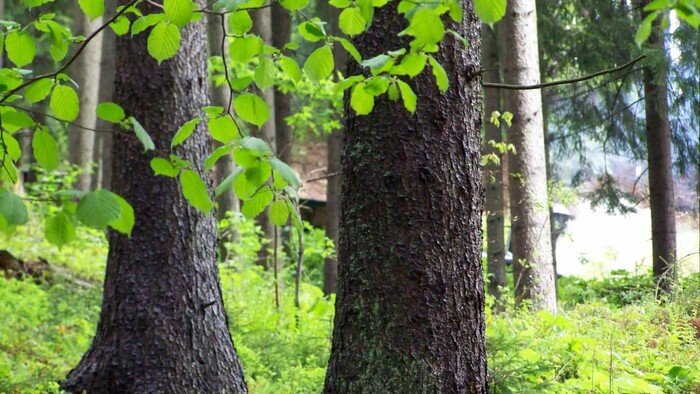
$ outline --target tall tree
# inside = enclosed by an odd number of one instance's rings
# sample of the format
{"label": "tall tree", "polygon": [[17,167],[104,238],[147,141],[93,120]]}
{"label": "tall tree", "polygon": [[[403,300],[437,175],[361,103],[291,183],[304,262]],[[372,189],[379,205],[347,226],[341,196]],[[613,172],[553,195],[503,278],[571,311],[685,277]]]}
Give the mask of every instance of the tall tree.
{"label": "tall tree", "polygon": [[[276,137],[276,145],[277,157],[285,163],[290,163],[291,159],[293,134],[291,128],[285,120],[291,113],[291,94],[283,92],[275,86],[274,95],[274,102]],[[290,41],[291,33],[291,15],[289,11],[280,6],[273,6],[271,9],[271,22],[274,27],[272,30],[272,44],[277,48],[282,48]]]}
{"label": "tall tree", "polygon": [[[653,271],[655,282],[661,291],[670,292],[676,280],[676,240],[675,207],[671,150],[671,136],[668,107],[668,96],[666,75],[667,59],[660,16],[652,24],[652,30],[648,41],[652,62],[644,66],[644,98],[645,106],[649,186],[650,191],[649,200],[651,214]],[[650,2],[643,0],[642,7]]]}
{"label": "tall tree", "polygon": [[[489,280],[488,289],[489,294],[493,295],[497,300],[501,298],[501,289],[507,285],[505,259],[504,222],[504,192],[502,162],[490,160],[484,168],[485,188],[485,201],[484,212],[486,216],[487,230],[487,272]],[[497,89],[484,89],[484,126],[485,130],[484,145],[484,155],[501,158],[501,150],[491,143],[499,144],[503,142],[501,127],[490,122],[491,113],[501,110],[501,91]],[[482,44],[483,48],[482,67],[485,71],[483,78],[485,82],[500,82],[500,62],[498,40],[498,32],[487,25],[482,25]]]}
{"label": "tall tree", "polygon": [[[261,126],[256,132],[256,136],[266,141],[272,149],[274,154],[277,144],[277,127],[275,103],[275,90],[269,87],[259,87],[261,90],[261,95],[270,112],[270,116],[266,123]],[[256,222],[262,229],[264,239],[258,256],[259,264],[269,268],[272,255],[268,250],[279,245],[273,245],[274,239],[280,239],[275,233],[279,231],[271,222],[269,216],[269,208],[266,208],[264,212],[255,218]],[[253,12],[253,29],[255,33],[260,36],[266,45],[271,45],[273,38],[273,29],[271,7],[267,7]]]}
{"label": "tall tree", "polygon": [[[509,185],[511,210],[513,267],[516,300],[530,299],[534,309],[556,311],[556,298],[551,245],[547,187],[541,91],[537,90],[507,90],[505,109],[513,113],[512,125],[509,131],[509,143],[513,143],[516,153],[509,160],[509,171],[518,175]],[[501,28],[502,32],[504,77],[506,84],[529,85],[540,83],[539,59],[537,39],[537,18],[535,2],[527,0],[509,0]]]}
{"label": "tall tree", "polygon": [[[101,40],[93,40],[85,49],[72,68],[72,74],[79,88],[81,109],[75,124],[71,126],[69,137],[69,154],[71,163],[79,166],[81,172],[78,176],[73,187],[79,190],[89,190],[92,183],[93,151],[95,144],[95,135],[93,130],[96,125],[96,109],[99,97],[100,62],[102,50]],[[96,18],[92,20],[82,12],[76,1],[74,12],[73,34],[87,36],[101,25],[102,18]]]}
{"label": "tall tree", "polygon": [[[150,167],[151,154],[144,154],[143,147],[128,134],[115,134],[114,161],[115,190],[134,206],[136,224],[130,238],[113,232],[108,235],[110,244],[100,320],[91,346],[76,368],[71,371],[62,387],[72,393],[141,393],[148,392],[193,393],[247,392],[242,370],[233,345],[222,300],[215,254],[216,235],[213,217],[199,212],[185,201],[176,178],[153,176]],[[148,55],[146,35],[124,36],[117,40],[115,101],[142,123],[151,134],[157,149],[166,150],[179,126],[198,115],[201,108],[209,103],[206,62],[205,21],[199,21],[182,29],[181,48],[175,56],[159,65]],[[200,163],[210,149],[210,141],[200,125],[198,131],[174,152],[194,163]]]}
{"label": "tall tree", "polygon": [[[440,93],[431,74],[425,71],[409,81],[418,97],[419,104],[414,114],[407,112],[400,103],[380,95],[370,116],[346,113],[342,160],[342,205],[339,247],[340,259],[335,321],[330,359],[324,389],[325,393],[382,392],[408,393],[427,392],[487,393],[484,324],[484,289],[481,259],[481,215],[480,138],[482,122],[481,87],[477,71],[480,67],[480,25],[473,12],[472,2],[461,2],[464,9],[464,22],[448,26],[468,40],[466,51],[454,36],[446,35],[435,56],[445,68],[450,86],[446,93]],[[354,40],[365,59],[393,49],[407,37],[395,38],[406,26],[403,16],[398,13],[396,1],[376,10],[371,28]],[[348,73],[356,74],[362,71],[354,62]],[[352,103],[346,95],[346,109]]]}

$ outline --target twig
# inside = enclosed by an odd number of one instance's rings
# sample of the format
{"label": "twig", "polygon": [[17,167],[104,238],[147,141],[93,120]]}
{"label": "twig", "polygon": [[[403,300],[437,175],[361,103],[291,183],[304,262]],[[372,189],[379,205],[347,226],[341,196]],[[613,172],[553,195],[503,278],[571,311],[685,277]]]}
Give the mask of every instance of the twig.
{"label": "twig", "polygon": [[132,0],[119,11],[102,25],[89,35],[78,48],[68,61],[55,72],[49,73],[32,78],[29,79],[17,87],[6,93],[0,100],[0,104],[5,102],[10,97],[19,91],[23,89],[35,81],[46,78],[54,78],[59,74],[65,71],[78,57],[89,43],[103,30],[123,14],[133,5],[140,0]]}
{"label": "twig", "polygon": [[490,88],[512,90],[528,90],[539,89],[566,84],[576,83],[594,78],[603,75],[616,72],[624,69],[632,65],[646,57],[646,55],[642,55],[618,67],[603,70],[577,78],[560,80],[530,85],[518,85],[497,83],[483,82],[482,85],[485,88]]}
{"label": "twig", "polygon": [[341,172],[333,172],[335,173],[330,173],[322,176],[310,178],[304,181],[305,182],[310,183],[308,182],[313,182],[330,178],[341,175]]}

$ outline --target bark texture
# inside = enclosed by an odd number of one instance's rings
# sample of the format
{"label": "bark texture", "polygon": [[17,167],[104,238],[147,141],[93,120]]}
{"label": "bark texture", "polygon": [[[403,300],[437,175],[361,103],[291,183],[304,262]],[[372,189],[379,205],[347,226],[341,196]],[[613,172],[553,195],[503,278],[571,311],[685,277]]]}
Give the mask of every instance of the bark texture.
{"label": "bark texture", "polygon": [[[286,118],[291,115],[291,94],[284,93],[275,86],[274,93],[274,102],[276,137],[276,147],[277,157],[286,163],[291,163],[291,153],[293,138],[293,134],[291,128],[286,122]],[[291,33],[291,14],[287,10],[280,6],[272,6],[271,11],[272,32],[272,45],[282,51],[284,45],[290,41]]]}
{"label": "bark texture", "polygon": [[[509,131],[509,142],[513,144],[517,153],[509,158],[509,171],[518,175],[509,184],[510,201],[511,207],[513,267],[516,301],[530,299],[535,310],[557,311],[551,241],[551,233],[548,202],[541,91],[537,90],[507,90],[505,109],[513,113],[512,126]],[[503,48],[504,79],[507,84],[527,85],[540,83],[537,35],[537,20],[535,2],[528,0],[509,0],[505,17],[501,23]]]}
{"label": "bark texture", "polygon": [[[484,289],[481,259],[481,232],[482,190],[480,173],[482,112],[480,78],[476,73],[480,67],[480,25],[473,12],[471,2],[464,2],[464,23],[450,27],[468,39],[469,46],[466,50],[451,36],[446,36],[437,57],[449,75],[450,89],[441,95],[428,69],[410,81],[418,97],[419,105],[413,116],[399,102],[391,102],[384,96],[377,99],[372,115],[359,116],[347,109],[342,162],[342,206],[339,249],[340,257],[337,302],[331,354],[324,389],[325,393],[487,393],[484,315]],[[396,2],[376,10],[372,27],[355,41],[365,59],[406,43],[395,35],[406,27],[404,18],[396,12]],[[350,74],[362,72],[356,64],[349,67]]]}
{"label": "bark texture", "polygon": [[[202,214],[187,204],[175,179],[154,175],[148,166],[153,154],[145,154],[141,145],[130,136],[120,133],[115,136],[114,159],[115,191],[131,202],[135,209],[136,225],[130,238],[115,232],[109,234],[110,245],[100,320],[93,343],[76,368],[71,371],[62,388],[73,393],[241,393],[247,391],[241,366],[234,349],[222,300],[215,253],[216,235],[213,216]],[[115,100],[129,114],[137,118],[150,133],[158,149],[167,151],[172,137],[180,125],[196,116],[209,100],[209,88],[207,80],[204,21],[183,28],[181,48],[177,55],[159,66],[146,52],[146,34],[130,38],[126,35],[117,39]],[[199,164],[210,149],[210,141],[201,124],[195,133],[176,153]]]}
{"label": "bark texture", "polygon": [[[651,214],[653,265],[654,282],[662,292],[670,292],[676,280],[677,274],[675,269],[676,259],[676,241],[675,202],[673,186],[673,180],[670,127],[668,109],[666,75],[666,53],[659,19],[653,23],[652,32],[648,41],[649,48],[657,53],[652,58],[664,60],[652,65],[646,65],[643,70],[644,78],[645,107],[648,163],[648,171],[650,194],[649,199]],[[649,1],[642,1],[643,7]]]}
{"label": "bark texture", "polygon": [[[501,289],[507,285],[505,259],[503,181],[502,162],[498,163],[490,162],[484,167],[485,191],[484,215],[486,215],[487,231],[487,272],[489,280],[488,292],[498,300],[501,298]],[[499,149],[490,144],[490,140],[496,143],[503,142],[501,127],[491,123],[490,118],[493,111],[501,111],[501,91],[497,89],[484,89],[484,121],[485,135],[483,147],[485,155],[492,154],[499,157],[503,156]],[[500,73],[500,63],[497,31],[486,25],[482,25],[482,44],[483,48],[482,69],[486,70],[483,79],[488,82],[501,82]]]}
{"label": "bark texture", "polygon": [[[95,133],[92,129],[96,127],[96,107],[98,103],[100,80],[100,69],[99,65],[101,60],[102,46],[101,40],[93,40],[86,47],[74,64],[71,70],[71,75],[79,87],[80,111],[75,123],[84,127],[71,126],[68,139],[69,147],[69,157],[71,164],[77,165],[81,170],[72,188],[85,191],[90,190],[92,182],[93,160],[93,151],[95,143]],[[102,17],[91,20],[87,17],[75,2],[74,11],[73,34],[87,36],[102,25]]]}

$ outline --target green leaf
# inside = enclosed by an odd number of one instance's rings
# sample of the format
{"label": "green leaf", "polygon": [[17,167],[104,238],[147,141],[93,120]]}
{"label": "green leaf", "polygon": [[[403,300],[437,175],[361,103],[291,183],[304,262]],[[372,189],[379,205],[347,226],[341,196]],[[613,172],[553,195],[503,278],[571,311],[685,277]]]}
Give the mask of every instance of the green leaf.
{"label": "green leaf", "polygon": [[388,96],[391,101],[397,101],[400,96],[399,90],[396,84],[392,83],[389,87],[387,92]]}
{"label": "green leaf", "polygon": [[144,146],[145,151],[156,149],[154,143],[147,132],[139,122],[133,117],[129,117],[129,121],[130,121],[134,129],[135,135]]}
{"label": "green leaf", "polygon": [[245,63],[260,53],[263,48],[263,42],[261,38],[254,35],[234,39],[229,46],[229,55],[232,60],[236,62]]}
{"label": "green leaf", "polygon": [[245,200],[249,198],[257,190],[257,186],[256,186],[249,181],[245,173],[249,170],[247,169],[239,173],[235,177],[233,184],[233,188],[236,195],[239,199]]}
{"label": "green leaf", "polygon": [[277,226],[281,226],[287,223],[288,219],[289,219],[290,211],[286,201],[282,200],[276,200],[271,204],[269,211],[269,217],[272,224]]}
{"label": "green leaf", "polygon": [[421,8],[412,16],[409,27],[401,34],[408,34],[416,37],[411,43],[411,49],[417,49],[432,50],[442,39],[445,33],[445,29],[439,13],[435,10],[425,8]]}
{"label": "green leaf", "polygon": [[376,97],[384,93],[388,88],[390,83],[390,79],[386,76],[382,75],[372,77],[367,80],[364,88],[365,92],[370,94]]}
{"label": "green leaf", "polygon": [[440,91],[444,93],[448,89],[449,83],[447,74],[444,69],[431,55],[429,58],[429,62],[431,66],[433,74],[435,77],[437,86],[439,87]]}
{"label": "green leaf", "polygon": [[329,77],[333,70],[334,66],[334,61],[332,51],[330,47],[326,45],[315,50],[311,54],[304,64],[303,69],[312,82],[317,82]]}
{"label": "green leaf", "polygon": [[204,166],[207,171],[212,169],[218,160],[222,157],[230,153],[234,148],[230,145],[226,145],[216,148],[204,161]]}
{"label": "green leaf", "polygon": [[296,188],[301,187],[301,182],[296,172],[287,164],[280,160],[276,158],[271,158],[269,162],[270,165],[274,171],[275,174],[281,177],[290,185]]}
{"label": "green leaf", "polygon": [[361,65],[372,69],[377,69],[383,67],[391,58],[387,55],[383,54],[361,61]]}
{"label": "green leaf", "polygon": [[225,192],[231,189],[234,181],[243,171],[242,167],[237,169],[237,170],[230,174],[222,181],[218,185],[215,190],[215,196],[218,197]]}
{"label": "green leaf", "polygon": [[364,31],[367,25],[367,23],[362,14],[362,12],[359,7],[350,7],[345,9],[340,13],[338,21],[340,30],[345,34],[352,36],[358,35]]}
{"label": "green leaf", "polygon": [[[11,160],[16,161],[20,158],[21,154],[21,149],[19,143],[13,136],[6,132],[0,131],[2,134],[2,141],[0,141],[0,144],[4,143],[4,145],[0,145],[0,156],[4,156],[6,150]],[[0,171],[4,171],[4,169],[0,168]]]}
{"label": "green leaf", "polygon": [[181,37],[180,31],[175,24],[164,22],[160,22],[152,29],[148,37],[147,44],[147,48],[148,52],[159,64],[175,55],[179,49]]}
{"label": "green leaf", "polygon": [[59,159],[57,144],[53,137],[46,131],[42,129],[37,129],[34,134],[32,145],[34,156],[38,164],[45,169],[49,171],[55,170],[58,167]]}
{"label": "green leaf", "polygon": [[207,119],[207,125],[212,138],[223,143],[227,143],[234,139],[238,134],[238,128],[230,115],[226,114],[222,116]]}
{"label": "green leaf", "polygon": [[254,167],[259,165],[260,157],[259,155],[255,154],[252,150],[244,148],[235,148],[233,155],[234,162],[239,166],[246,169],[249,168]]}
{"label": "green leaf", "polygon": [[163,158],[155,158],[151,160],[150,165],[151,169],[154,171],[155,175],[163,175],[169,177],[177,177],[179,173],[179,169],[174,166],[170,161]]}
{"label": "green leaf", "polygon": [[138,34],[150,27],[164,20],[165,20],[165,15],[161,13],[157,14],[152,14],[146,15],[134,21],[131,27],[131,35],[133,36]]}
{"label": "green leaf", "polygon": [[287,56],[282,56],[279,61],[279,64],[282,70],[288,77],[297,82],[303,77],[301,69],[295,60]]}
{"label": "green leaf", "polygon": [[337,8],[346,8],[350,6],[351,4],[351,0],[330,0],[329,3],[331,5]]}
{"label": "green leaf", "polygon": [[642,22],[635,36],[635,41],[639,47],[648,39],[651,33],[652,29],[652,24],[654,20],[658,17],[658,12],[653,12],[646,17]]}
{"label": "green leaf", "polygon": [[192,170],[183,170],[180,176],[180,179],[183,195],[191,205],[200,211],[206,214],[210,212],[214,205],[209,196],[206,184],[204,182],[198,173]]}
{"label": "green leaf", "polygon": [[65,213],[61,211],[47,218],[44,224],[44,232],[46,240],[59,248],[75,239],[76,233],[75,227],[70,217]]}
{"label": "green leaf", "polygon": [[424,69],[428,56],[422,53],[409,53],[408,55],[404,56],[400,64],[393,67],[391,73],[398,75],[406,75],[412,78],[420,73]]}
{"label": "green leaf", "polygon": [[43,78],[36,81],[29,85],[25,91],[25,99],[28,103],[32,104],[43,100],[50,94],[51,90],[54,85],[54,81],[49,78]]}
{"label": "green leaf", "polygon": [[135,217],[133,207],[124,199],[120,196],[116,194],[112,193],[112,195],[118,203],[121,211],[119,218],[110,222],[109,225],[111,227],[115,230],[124,234],[130,236],[134,226],[135,222]]}
{"label": "green leaf", "polygon": [[28,222],[28,211],[23,201],[15,194],[5,189],[0,189],[0,216],[4,217],[8,225],[22,225]]}
{"label": "green leaf", "polygon": [[365,115],[370,114],[374,106],[374,96],[368,93],[364,89],[366,83],[358,83],[353,89],[351,95],[351,101],[350,103],[353,110],[359,115]]}
{"label": "green leaf", "polygon": [[263,99],[254,94],[250,93],[246,93],[238,96],[234,101],[234,108],[238,116],[245,121],[260,127],[269,119],[270,115],[269,110]]}
{"label": "green leaf", "polygon": [[309,2],[309,0],[281,0],[280,4],[286,9],[290,11],[294,11],[305,8]]}
{"label": "green leaf", "polygon": [[357,63],[361,63],[362,62],[362,58],[359,52],[353,44],[348,40],[344,38],[338,37],[334,37],[333,40],[339,42],[343,47],[351,56]]}
{"label": "green leaf", "polygon": [[229,15],[229,34],[238,35],[242,35],[248,32],[253,27],[253,23],[248,11],[238,11]]}
{"label": "green leaf", "polygon": [[298,29],[303,38],[310,42],[317,42],[325,38],[326,35],[323,30],[316,22],[312,21],[307,21],[302,23],[298,27]]}
{"label": "green leaf", "polygon": [[125,119],[126,115],[122,107],[114,103],[110,102],[99,103],[96,109],[96,113],[99,118],[109,122],[115,123],[119,123]]}
{"label": "green leaf", "polygon": [[259,138],[255,137],[246,137],[242,138],[240,142],[241,146],[254,152],[258,156],[263,157],[272,154],[272,151],[269,145],[263,140]]}
{"label": "green leaf", "polygon": [[196,125],[203,119],[200,117],[196,117],[189,121],[184,123],[178,130],[173,138],[171,143],[171,147],[174,147],[182,143],[192,134],[196,127]]}
{"label": "green leaf", "polygon": [[53,90],[50,101],[50,107],[57,118],[70,122],[77,118],[79,111],[79,101],[77,93],[71,87],[64,85],[56,85]]}
{"label": "green leaf", "polygon": [[90,19],[94,19],[99,17],[103,15],[105,11],[105,7],[104,0],[79,0],[79,6],[83,11]]}
{"label": "green leaf", "polygon": [[400,80],[397,81],[399,87],[404,104],[405,107],[409,112],[414,113],[416,109],[417,99],[416,95],[408,84]]}
{"label": "green leaf", "polygon": [[254,75],[254,80],[259,89],[263,90],[266,89],[274,84],[277,71],[272,60],[268,57],[262,54],[261,54],[259,58],[259,63],[255,70]]}
{"label": "green leaf", "polygon": [[73,36],[68,29],[61,25],[53,21],[46,21],[46,24],[50,32],[49,36],[51,44],[49,52],[51,57],[55,62],[59,62],[67,55],[68,49],[68,38]]}
{"label": "green leaf", "polygon": [[167,20],[176,26],[180,28],[184,27],[188,23],[189,23],[192,17],[192,12],[195,4],[190,0],[163,0],[163,9]]}
{"label": "green leaf", "polygon": [[274,197],[274,193],[268,189],[264,189],[255,194],[255,195],[244,203],[243,207],[241,207],[241,212],[245,217],[250,219],[254,218],[264,211],[267,206],[271,203]]}
{"label": "green leaf", "polygon": [[8,131],[12,133],[20,129],[25,129],[30,128],[35,125],[35,121],[26,113],[22,111],[9,110],[7,111],[3,111],[2,116],[2,127]]}
{"label": "green leaf", "polygon": [[123,15],[119,17],[114,21],[109,25],[117,36],[123,36],[129,31],[130,23],[129,19]]}
{"label": "green leaf", "polygon": [[85,194],[81,199],[76,209],[76,217],[86,226],[99,229],[105,229],[109,223],[119,218],[121,214],[121,208],[119,203],[112,192],[103,189],[99,189],[95,191]]}
{"label": "green leaf", "polygon": [[14,30],[5,36],[5,48],[9,59],[18,67],[22,67],[32,62],[36,53],[35,39],[30,34]]}
{"label": "green leaf", "polygon": [[482,22],[488,24],[492,24],[498,21],[505,16],[506,10],[506,0],[474,0],[474,8],[477,15]]}

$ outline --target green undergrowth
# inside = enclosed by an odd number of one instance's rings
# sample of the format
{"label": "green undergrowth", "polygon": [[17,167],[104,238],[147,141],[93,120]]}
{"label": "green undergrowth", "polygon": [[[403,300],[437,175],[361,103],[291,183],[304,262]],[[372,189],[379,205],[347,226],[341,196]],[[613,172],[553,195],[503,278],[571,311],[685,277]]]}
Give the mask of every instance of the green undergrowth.
{"label": "green undergrowth", "polygon": [[[498,393],[700,393],[700,331],[698,278],[688,278],[672,300],[661,303],[654,300],[650,277],[619,274],[589,282],[572,277],[560,280],[560,312],[556,315],[541,312],[534,314],[510,305],[498,313],[487,310],[487,347],[489,352],[490,392]],[[294,262],[283,258],[277,297],[272,273],[254,264],[260,244],[252,223],[233,218],[228,224],[240,230],[240,242],[228,245],[231,258],[221,265],[222,285],[233,338],[244,368],[251,393],[319,393],[322,387],[330,348],[334,300],[326,300],[319,289],[323,257],[332,252],[321,232],[311,230],[305,240],[305,253],[308,257],[300,291],[300,308],[294,306]],[[95,232],[80,232],[78,241],[59,250],[41,241],[41,226],[24,227],[11,237],[2,237],[2,248],[27,261],[42,257],[62,270],[48,280],[0,280],[0,393],[56,393],[59,382],[78,361],[88,347],[98,320],[106,249],[104,239]]]}

